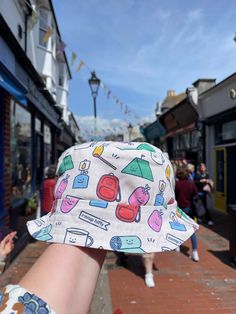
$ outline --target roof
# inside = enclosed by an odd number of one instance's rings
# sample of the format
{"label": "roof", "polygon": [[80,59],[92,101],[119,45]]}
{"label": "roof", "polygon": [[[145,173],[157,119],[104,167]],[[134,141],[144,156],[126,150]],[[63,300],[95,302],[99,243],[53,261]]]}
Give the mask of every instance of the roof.
{"label": "roof", "polygon": [[180,102],[187,97],[185,92],[183,93],[181,93],[177,95],[167,95],[165,99],[163,101],[161,107],[162,105],[162,109],[169,109],[173,107],[179,103]]}

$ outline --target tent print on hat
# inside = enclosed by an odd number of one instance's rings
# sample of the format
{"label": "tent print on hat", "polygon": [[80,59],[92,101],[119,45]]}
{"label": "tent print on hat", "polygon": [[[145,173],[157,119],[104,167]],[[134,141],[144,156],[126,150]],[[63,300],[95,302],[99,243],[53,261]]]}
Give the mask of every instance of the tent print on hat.
{"label": "tent print on hat", "polygon": [[144,143],[140,144],[138,147],[134,148],[132,147],[126,148],[122,148],[118,147],[118,149],[123,150],[143,150],[152,152],[156,152],[156,150],[151,145]]}
{"label": "tent print on hat", "polygon": [[150,144],[143,143],[141,144],[137,147],[137,150],[144,150],[152,152],[156,152],[153,146],[148,145]]}
{"label": "tent print on hat", "polygon": [[153,182],[153,177],[151,169],[149,165],[149,162],[140,158],[137,157],[133,159],[121,172],[127,174],[143,178]]}

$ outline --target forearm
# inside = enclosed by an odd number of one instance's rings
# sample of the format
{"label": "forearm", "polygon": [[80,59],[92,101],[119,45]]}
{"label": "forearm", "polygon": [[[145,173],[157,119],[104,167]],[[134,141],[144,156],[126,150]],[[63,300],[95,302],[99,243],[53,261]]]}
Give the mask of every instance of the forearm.
{"label": "forearm", "polygon": [[84,248],[62,244],[51,244],[30,270],[20,282],[19,284],[23,287],[34,293],[47,302],[58,314],[67,314],[69,309],[71,314],[87,314],[92,299],[100,269],[105,257],[106,251]]}

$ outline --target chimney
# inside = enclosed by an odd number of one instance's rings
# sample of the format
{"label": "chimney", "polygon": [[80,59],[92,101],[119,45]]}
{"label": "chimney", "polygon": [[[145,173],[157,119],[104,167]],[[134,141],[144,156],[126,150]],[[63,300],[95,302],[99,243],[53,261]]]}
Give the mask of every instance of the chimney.
{"label": "chimney", "polygon": [[212,87],[215,86],[216,79],[199,79],[192,84],[196,89],[197,87],[198,93],[199,95]]}
{"label": "chimney", "polygon": [[175,96],[175,90],[168,90],[167,93],[167,97],[171,97]]}

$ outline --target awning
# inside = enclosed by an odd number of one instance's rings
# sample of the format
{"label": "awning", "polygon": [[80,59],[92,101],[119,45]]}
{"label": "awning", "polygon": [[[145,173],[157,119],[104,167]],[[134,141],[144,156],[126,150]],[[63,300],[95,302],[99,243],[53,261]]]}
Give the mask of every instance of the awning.
{"label": "awning", "polygon": [[20,104],[25,105],[27,104],[26,94],[26,90],[22,87],[18,85],[10,78],[4,70],[0,68],[0,86],[4,89],[16,99]]}
{"label": "awning", "polygon": [[166,132],[163,126],[159,121],[158,118],[156,121],[149,125],[145,128],[142,131],[143,134],[148,141],[153,140],[158,140],[163,136],[167,133]]}

